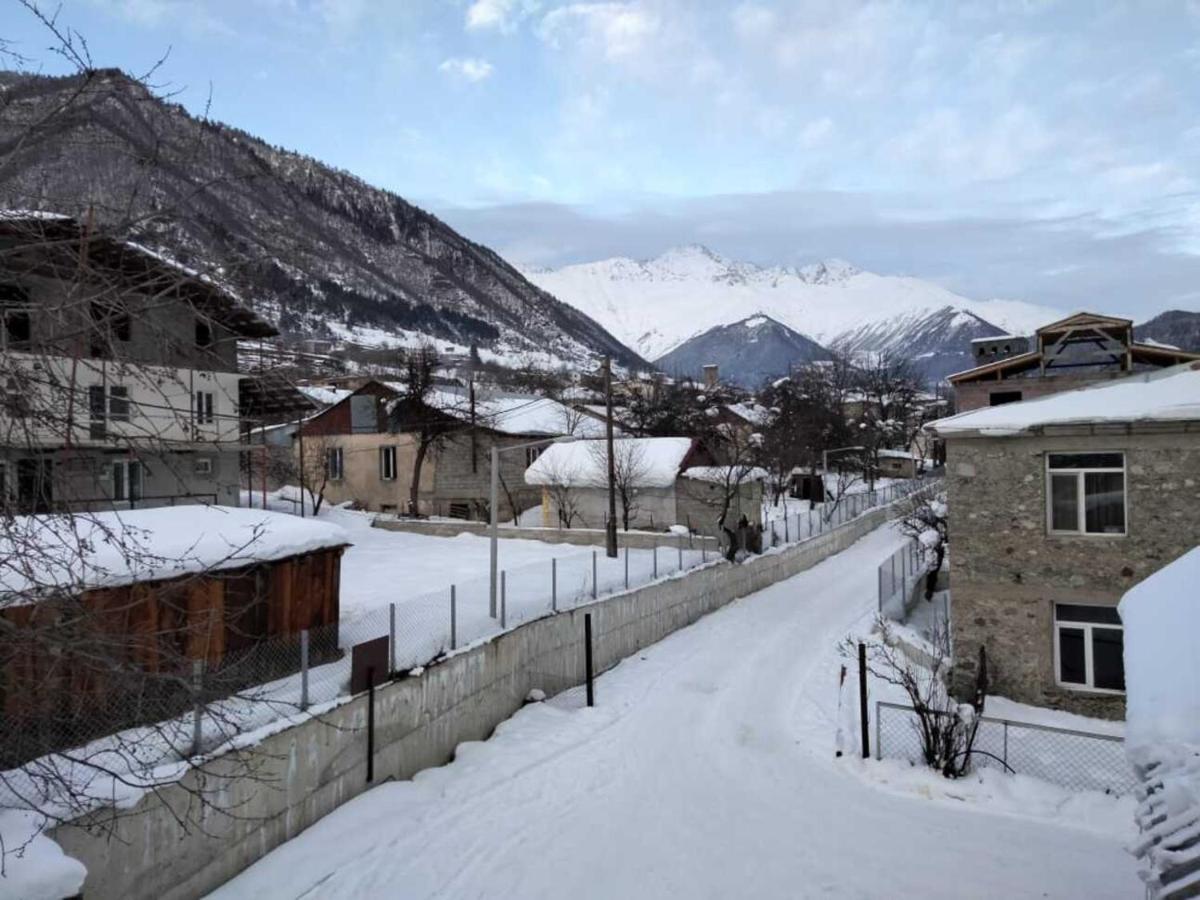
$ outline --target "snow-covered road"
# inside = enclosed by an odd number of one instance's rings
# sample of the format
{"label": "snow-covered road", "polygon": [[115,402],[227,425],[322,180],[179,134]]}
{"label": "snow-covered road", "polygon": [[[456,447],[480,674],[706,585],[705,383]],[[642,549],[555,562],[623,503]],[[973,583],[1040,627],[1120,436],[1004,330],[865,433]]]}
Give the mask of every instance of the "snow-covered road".
{"label": "snow-covered road", "polygon": [[219,898],[503,897],[507,898],[754,897],[1138,897],[1142,889],[1117,836],[1052,820],[998,813],[949,793],[903,791],[878,785],[862,773],[881,764],[833,758],[838,640],[868,617],[875,602],[875,565],[900,543],[886,526],[816,568],[721,610],[626,661],[598,680],[596,709],[549,703],[531,705],[502,725],[490,741],[460,746],[456,761],[408,782],[385,784],[350,802],[249,869],[214,895]]}

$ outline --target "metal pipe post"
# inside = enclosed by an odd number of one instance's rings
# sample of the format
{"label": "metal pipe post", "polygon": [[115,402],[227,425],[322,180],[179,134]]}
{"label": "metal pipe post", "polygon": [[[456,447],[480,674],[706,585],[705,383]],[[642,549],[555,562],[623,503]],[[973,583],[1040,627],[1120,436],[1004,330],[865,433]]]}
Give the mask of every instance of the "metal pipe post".
{"label": "metal pipe post", "polygon": [[497,582],[498,560],[498,483],[499,451],[497,445],[493,443],[490,449],[490,464],[491,468],[489,501],[490,513],[490,554],[489,615],[494,619],[497,614]]}
{"label": "metal pipe post", "polygon": [[586,613],[584,619],[584,628],[586,684],[587,707],[594,707],[594,682],[592,636],[592,613]]}
{"label": "metal pipe post", "polygon": [[375,713],[374,695],[375,681],[374,667],[368,667],[367,672],[368,685],[367,736],[366,783],[374,782],[374,747]]}
{"label": "metal pipe post", "polygon": [[450,644],[451,650],[455,650],[457,646],[457,615],[456,586],[451,584],[450,593]]}
{"label": "metal pipe post", "polygon": [[557,558],[552,558],[552,611],[557,612]]}
{"label": "metal pipe post", "polygon": [[624,559],[624,586],[627,591],[629,587],[629,553],[630,549],[628,543],[625,548]]}
{"label": "metal pipe post", "polygon": [[870,759],[869,719],[868,706],[866,651],[865,643],[860,641],[858,645],[860,717],[860,727],[862,743],[862,759]]}
{"label": "metal pipe post", "polygon": [[193,725],[191,749],[192,756],[199,755],[201,749],[202,729],[202,718],[203,704],[202,699],[204,664],[204,660],[193,660],[192,672],[193,708]]}
{"label": "metal pipe post", "polygon": [[396,605],[394,602],[389,604],[389,672],[396,672]]}
{"label": "metal pipe post", "polygon": [[592,598],[597,599],[597,561],[598,553],[594,549],[593,553],[592,564]]}
{"label": "metal pipe post", "polygon": [[500,626],[502,629],[506,628],[506,572],[502,570],[500,573]]}
{"label": "metal pipe post", "polygon": [[300,709],[305,710],[309,704],[309,630],[303,629],[300,635],[301,686]]}

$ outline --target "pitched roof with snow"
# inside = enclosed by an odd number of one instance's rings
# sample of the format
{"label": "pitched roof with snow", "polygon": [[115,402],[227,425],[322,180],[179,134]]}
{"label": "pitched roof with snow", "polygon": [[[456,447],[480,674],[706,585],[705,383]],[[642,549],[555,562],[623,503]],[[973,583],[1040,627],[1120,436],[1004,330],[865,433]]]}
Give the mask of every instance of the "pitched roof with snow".
{"label": "pitched roof with snow", "polygon": [[1031,432],[1046,426],[1069,425],[1158,423],[1200,421],[1200,363],[1192,362],[1151,373],[1132,376],[1032,400],[969,411],[929,423],[925,428],[943,437],[1004,436]]}
{"label": "pitched roof with snow", "polygon": [[[603,424],[571,407],[549,398],[525,395],[503,395],[489,396],[480,394],[475,399],[475,421],[479,426],[500,433],[517,436],[557,436],[571,434],[581,438],[592,438],[604,436]],[[448,415],[465,422],[471,421],[471,405],[468,393],[442,389],[431,391],[426,401],[429,405]],[[385,386],[401,395],[405,392],[404,385],[396,382],[384,382]]]}
{"label": "pitched roof with snow", "polygon": [[[551,444],[525,472],[525,483],[532,485],[565,485],[571,487],[600,487],[607,484],[607,459],[604,441],[586,440],[571,443]],[[693,445],[692,438],[657,437],[653,438],[621,438],[614,441],[614,456],[630,473],[630,482],[633,487],[669,487],[674,484]]]}
{"label": "pitched roof with snow", "polygon": [[0,576],[0,595],[26,594],[28,601],[51,589],[71,592],[243,567],[257,562],[270,561],[351,543],[346,531],[328,521],[260,510],[217,506],[191,505],[70,516],[50,515],[16,517],[0,539]]}

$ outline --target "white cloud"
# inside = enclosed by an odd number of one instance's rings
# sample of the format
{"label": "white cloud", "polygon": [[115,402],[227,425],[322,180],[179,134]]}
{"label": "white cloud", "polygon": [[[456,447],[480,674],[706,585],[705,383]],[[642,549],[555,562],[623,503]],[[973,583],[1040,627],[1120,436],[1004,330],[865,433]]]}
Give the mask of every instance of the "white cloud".
{"label": "white cloud", "polygon": [[827,142],[834,135],[835,127],[831,118],[825,116],[808,122],[801,128],[798,138],[798,142],[802,148],[811,149]]}
{"label": "white cloud", "polygon": [[510,18],[516,0],[476,0],[467,8],[465,24],[467,28],[481,30],[496,29],[507,32],[512,26]]}
{"label": "white cloud", "polygon": [[490,77],[494,71],[493,65],[485,59],[455,57],[444,60],[438,67],[440,71],[454,77],[473,83],[480,82]]}
{"label": "white cloud", "polygon": [[599,49],[607,60],[615,60],[636,54],[658,30],[660,24],[657,16],[641,4],[633,2],[591,2],[569,4],[550,11],[542,20],[538,35],[554,47],[560,47],[570,40],[576,40]]}
{"label": "white cloud", "polygon": [[742,3],[733,10],[731,17],[735,31],[743,38],[757,38],[769,35],[776,25],[777,18],[774,11],[764,6],[753,3]]}

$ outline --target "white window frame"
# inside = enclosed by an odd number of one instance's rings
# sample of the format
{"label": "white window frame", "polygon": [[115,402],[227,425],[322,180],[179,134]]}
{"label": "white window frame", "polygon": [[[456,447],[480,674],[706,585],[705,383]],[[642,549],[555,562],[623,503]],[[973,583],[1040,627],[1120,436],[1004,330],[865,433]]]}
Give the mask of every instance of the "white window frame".
{"label": "white window frame", "polygon": [[[1078,692],[1118,696],[1124,695],[1127,691],[1108,688],[1100,688],[1095,686],[1092,631],[1096,628],[1121,631],[1123,640],[1123,624],[1115,623],[1081,622],[1069,620],[1058,620],[1058,606],[1063,605],[1101,606],[1097,604],[1055,604],[1052,609],[1054,652],[1054,680],[1058,687]],[[1061,627],[1084,631],[1085,673],[1086,683],[1066,682],[1061,679],[1061,654],[1060,631]]]}
{"label": "white window frame", "polygon": [[212,424],[215,419],[215,397],[212,391],[197,390],[193,392],[194,402],[194,413],[195,423],[199,425]]}
{"label": "white window frame", "polygon": [[541,455],[545,448],[542,446],[525,447],[526,468],[530,467]]}
{"label": "white window frame", "polygon": [[[339,481],[343,480],[344,474],[344,459],[343,448],[339,447],[331,447],[326,448],[325,463],[328,480],[333,481]],[[336,465],[332,464],[336,459]]]}
{"label": "white window frame", "polygon": [[397,476],[397,447],[394,445],[386,445],[379,448],[380,479],[384,481],[395,481]]}
{"label": "white window frame", "polygon": [[[1127,457],[1124,451],[1112,450],[1085,450],[1075,451],[1046,451],[1044,460],[1045,472],[1045,510],[1047,534],[1055,536],[1074,536],[1094,538],[1119,538],[1127,536],[1129,528],[1128,473]],[[1086,530],[1086,473],[1122,474],[1123,531],[1118,532],[1090,532]],[[1052,480],[1054,476],[1070,476],[1076,476],[1077,494],[1077,529],[1055,529],[1053,519],[1053,499]],[[1074,468],[1050,468],[1051,456],[1079,454],[1120,454],[1122,461],[1121,467]]]}

